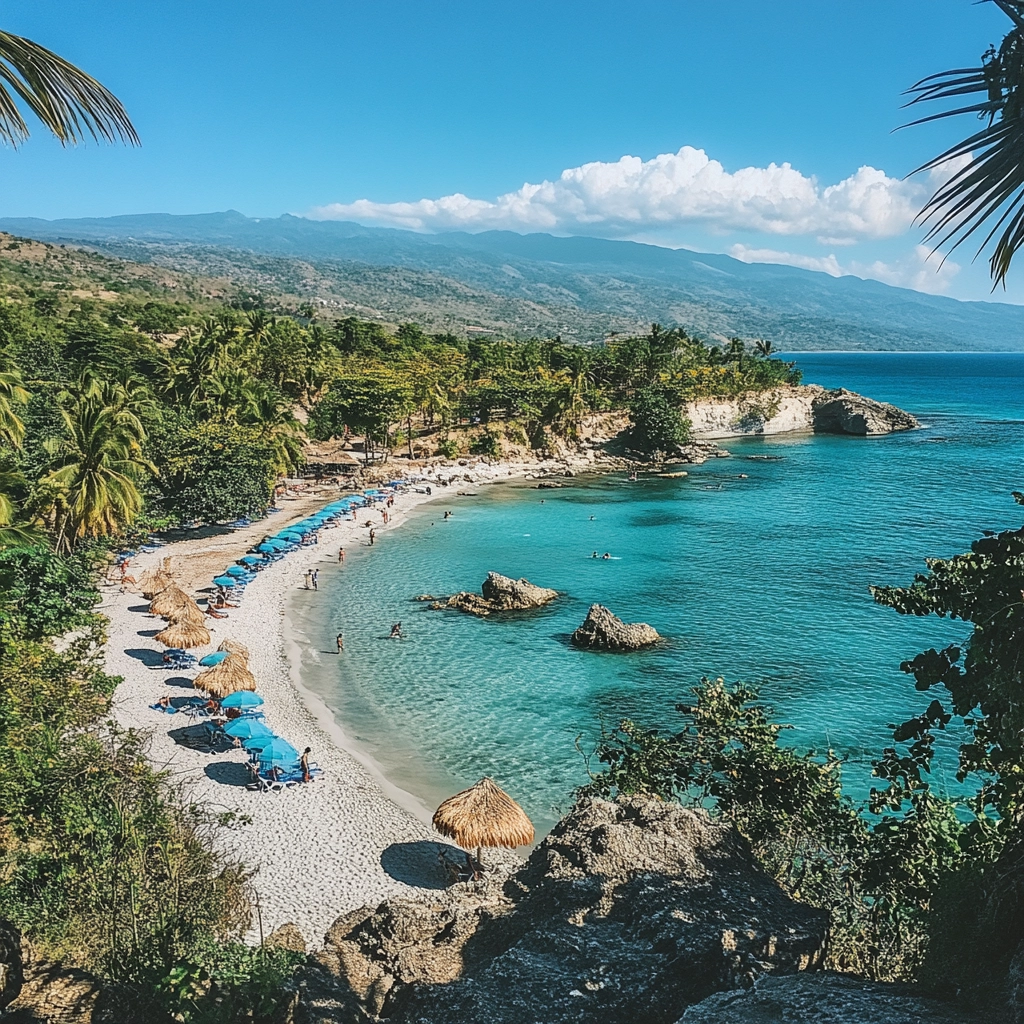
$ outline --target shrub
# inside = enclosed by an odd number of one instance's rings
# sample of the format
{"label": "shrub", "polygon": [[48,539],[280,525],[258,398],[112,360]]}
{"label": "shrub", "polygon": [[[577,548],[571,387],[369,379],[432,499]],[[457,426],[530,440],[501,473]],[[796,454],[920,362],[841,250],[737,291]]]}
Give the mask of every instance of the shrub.
{"label": "shrub", "polygon": [[469,449],[470,454],[494,457],[499,457],[502,451],[500,437],[495,433],[489,430],[485,430],[471,441]]}
{"label": "shrub", "polygon": [[458,457],[461,451],[460,445],[454,438],[442,438],[437,444],[437,453],[443,457],[449,459],[454,459]]}

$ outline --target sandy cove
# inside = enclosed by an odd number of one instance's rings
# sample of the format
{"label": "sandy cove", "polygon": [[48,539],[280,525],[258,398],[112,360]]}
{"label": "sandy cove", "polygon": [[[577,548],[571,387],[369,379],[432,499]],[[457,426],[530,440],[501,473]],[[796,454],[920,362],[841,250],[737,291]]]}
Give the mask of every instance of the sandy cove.
{"label": "sandy cove", "polygon": [[[203,805],[216,814],[233,811],[241,820],[218,830],[218,845],[227,857],[244,861],[255,873],[251,883],[259,913],[247,938],[252,941],[288,922],[296,924],[312,948],[320,945],[328,928],[340,914],[394,895],[411,895],[425,891],[399,879],[414,878],[435,889],[444,878],[433,843],[444,842],[429,824],[429,810],[349,752],[343,735],[327,708],[299,686],[297,658],[289,659],[285,602],[311,566],[337,561],[338,549],[366,543],[368,510],[359,510],[358,519],[321,532],[319,545],[293,553],[259,573],[228,620],[207,620],[214,646],[229,637],[246,644],[269,726],[300,750],[309,745],[325,777],[278,794],[247,790],[246,751],[206,754],[174,739],[192,722],[184,714],[166,715],[149,707],[163,696],[190,696],[194,670],[186,674],[157,667],[163,647],[152,637],[165,623],[148,614],[148,603],[138,595],[105,585],[99,609],[109,620],[105,670],[124,679],[114,693],[113,716],[120,726],[149,734],[151,763],[169,773],[187,801]],[[334,490],[283,502],[281,511],[244,529],[179,540],[132,560],[130,572],[136,577],[168,556],[178,584],[193,594],[268,533],[275,533],[348,492]],[[415,506],[430,500],[455,498],[459,483],[492,483],[550,468],[535,463],[441,467],[439,475],[460,474],[458,483],[434,489],[433,496],[413,492],[397,495],[386,527],[377,510],[371,516],[378,535],[398,529]]]}

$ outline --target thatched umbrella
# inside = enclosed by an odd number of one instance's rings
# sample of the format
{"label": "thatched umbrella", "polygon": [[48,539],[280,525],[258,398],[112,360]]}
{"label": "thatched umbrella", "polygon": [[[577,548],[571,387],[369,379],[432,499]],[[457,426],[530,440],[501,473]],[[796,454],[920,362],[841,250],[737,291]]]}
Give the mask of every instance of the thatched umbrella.
{"label": "thatched umbrella", "polygon": [[190,600],[189,595],[173,584],[154,596],[150,606],[150,613],[163,617],[167,616],[175,610],[187,604]]}
{"label": "thatched umbrella", "polygon": [[205,625],[205,614],[191,597],[187,602],[169,612],[165,617],[171,624],[186,623],[193,625]]}
{"label": "thatched umbrella", "polygon": [[513,848],[532,843],[534,839],[534,827],[522,808],[489,777],[485,777],[473,786],[445,800],[434,813],[432,824],[437,831],[453,840],[464,849],[477,848],[476,862],[482,867],[481,849],[498,847]]}
{"label": "thatched umbrella", "polygon": [[142,595],[150,600],[174,584],[172,578],[161,569],[150,569],[142,574],[138,584]]}
{"label": "thatched umbrella", "polygon": [[173,624],[156,634],[155,639],[169,647],[186,649],[210,644],[211,638],[209,631],[201,625],[182,622]]}
{"label": "thatched umbrella", "polygon": [[238,655],[247,661],[250,655],[248,648],[240,642],[229,638],[224,640],[219,646],[217,650],[226,651]]}
{"label": "thatched umbrella", "polygon": [[204,690],[212,696],[221,699],[238,690],[256,690],[256,680],[247,667],[243,658],[236,654],[230,654],[223,661],[197,675],[193,684],[196,689]]}

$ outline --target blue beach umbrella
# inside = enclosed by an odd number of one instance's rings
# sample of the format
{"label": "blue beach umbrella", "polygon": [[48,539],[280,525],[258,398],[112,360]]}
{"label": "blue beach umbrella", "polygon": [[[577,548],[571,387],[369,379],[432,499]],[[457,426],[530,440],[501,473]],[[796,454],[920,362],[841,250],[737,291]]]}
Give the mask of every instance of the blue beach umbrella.
{"label": "blue beach umbrella", "polygon": [[238,581],[232,576],[221,575],[213,579],[213,581],[218,587],[229,588],[235,586]]}
{"label": "blue beach umbrella", "polygon": [[238,560],[238,562],[244,565],[249,566],[262,565],[265,560],[253,555],[247,555]]}
{"label": "blue beach umbrella", "polygon": [[248,576],[249,572],[245,567],[238,565],[232,565],[226,569],[224,575],[235,577],[241,577]]}
{"label": "blue beach umbrella", "polygon": [[236,718],[225,725],[223,730],[225,734],[243,740],[258,737],[268,737],[273,736],[272,731],[257,718]]}
{"label": "blue beach umbrella", "polygon": [[[249,709],[263,705],[264,701],[262,697],[252,691],[242,690],[230,694],[221,701],[221,708],[228,708]],[[226,656],[227,652],[217,652]]]}
{"label": "blue beach umbrella", "polygon": [[290,529],[286,531],[281,531],[275,538],[287,542],[295,543],[301,541],[301,534],[293,530]]}
{"label": "blue beach umbrella", "polygon": [[264,542],[257,547],[257,551],[266,554],[274,554],[279,552],[283,546]]}
{"label": "blue beach umbrella", "polygon": [[299,751],[283,738],[275,736],[260,752],[259,759],[261,770],[274,766],[279,767],[293,766],[299,762]]}
{"label": "blue beach umbrella", "polygon": [[242,739],[242,747],[251,753],[260,753],[270,742],[276,738],[273,734],[265,736],[255,736],[248,739]]}
{"label": "blue beach umbrella", "polygon": [[200,659],[199,664],[202,667],[212,667],[218,664],[226,658],[230,652],[226,651],[216,651]]}

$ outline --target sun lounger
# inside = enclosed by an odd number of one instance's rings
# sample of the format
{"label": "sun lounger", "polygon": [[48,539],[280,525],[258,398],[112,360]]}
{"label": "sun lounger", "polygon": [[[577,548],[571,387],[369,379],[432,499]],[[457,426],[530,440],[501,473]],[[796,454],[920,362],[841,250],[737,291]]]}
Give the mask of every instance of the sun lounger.
{"label": "sun lounger", "polygon": [[165,706],[159,703],[160,702],[149,705],[150,708],[167,714],[173,714],[177,713],[179,709],[173,706]]}

